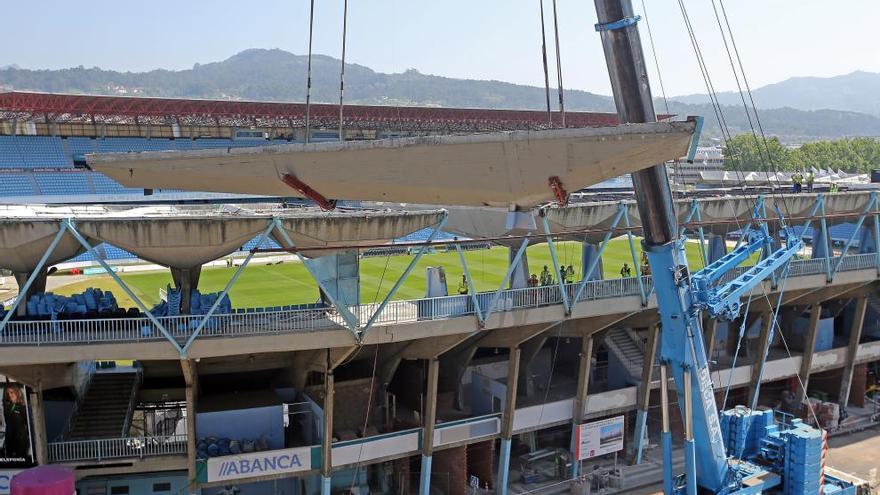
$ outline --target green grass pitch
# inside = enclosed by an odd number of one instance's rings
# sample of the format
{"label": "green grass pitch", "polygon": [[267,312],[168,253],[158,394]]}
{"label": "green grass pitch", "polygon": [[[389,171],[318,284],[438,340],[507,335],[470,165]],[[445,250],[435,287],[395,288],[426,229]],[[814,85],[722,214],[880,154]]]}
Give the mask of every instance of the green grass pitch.
{"label": "green grass pitch", "polygon": [[[231,290],[230,297],[233,307],[265,307],[315,302],[319,296],[317,286],[303,265],[297,262],[286,262],[281,264],[267,265],[254,264],[247,267]],[[408,254],[399,256],[365,258],[360,260],[361,290],[361,303],[379,302],[384,298],[412,259]],[[432,266],[444,266],[450,295],[457,292],[457,286],[463,272],[457,252],[437,252],[424,255],[395,296],[395,299],[415,299],[424,297],[426,288],[426,268]],[[477,291],[496,290],[505,274],[508,266],[508,250],[502,246],[490,249],[464,252]],[[160,289],[172,283],[170,271],[159,271],[121,274],[123,281],[150,307],[158,302]],[[108,275],[97,275],[84,280],[57,288],[53,292],[63,295],[78,294],[90,286],[113,292],[122,308],[135,305]],[[619,278],[619,272],[624,262],[632,264],[632,258],[626,238],[611,240],[603,255],[604,278]],[[203,268],[200,281],[200,292],[205,293],[221,291],[232,276],[235,268]],[[581,245],[575,242],[560,242],[556,246],[560,264],[573,265],[579,281]],[[538,275],[546,264],[553,270],[549,249],[546,244],[528,247],[527,254],[530,271]],[[693,270],[701,267],[698,244],[687,243],[688,261]],[[636,241],[637,256],[642,255],[638,241]]]}

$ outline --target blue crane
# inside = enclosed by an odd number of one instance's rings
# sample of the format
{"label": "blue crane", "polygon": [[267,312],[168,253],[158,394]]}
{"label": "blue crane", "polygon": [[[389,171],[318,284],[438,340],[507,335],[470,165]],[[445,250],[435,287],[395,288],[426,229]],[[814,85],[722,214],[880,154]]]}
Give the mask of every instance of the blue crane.
{"label": "blue crane", "polygon": [[[664,163],[633,173],[634,191],[644,231],[644,247],[651,269],[661,323],[660,350],[663,427],[664,492],[668,495],[677,494],[697,495],[698,490],[724,495],[780,492],[786,495],[803,495],[819,493],[856,493],[853,486],[824,475],[824,466],[820,464],[825,446],[823,433],[793,419],[778,423],[772,415],[743,408],[719,414],[709,370],[701,325],[701,316],[704,312],[714,318],[733,319],[740,315],[740,300],[764,281],[780,272],[802,247],[802,241],[790,231],[783,246],[773,250],[773,239],[762,216],[763,202],[759,201],[741,243],[730,253],[691,275],[685,257],[684,240],[679,234],[667,173]],[[598,19],[596,26],[602,41],[619,120],[623,123],[640,123],[657,121],[637,25],[641,17],[634,15],[631,0],[594,0]],[[672,375],[684,424],[685,474],[677,479],[672,474],[672,439],[670,430],[667,391],[667,373]],[[732,280],[725,283],[725,276],[759,250],[763,252],[760,261]],[[728,447],[732,445],[735,455],[731,457]]]}

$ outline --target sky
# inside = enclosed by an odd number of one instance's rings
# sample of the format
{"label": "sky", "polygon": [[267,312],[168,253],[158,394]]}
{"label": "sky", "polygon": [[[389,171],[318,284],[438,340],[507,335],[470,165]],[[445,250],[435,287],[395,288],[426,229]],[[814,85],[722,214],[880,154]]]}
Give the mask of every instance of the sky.
{"label": "sky", "polygon": [[[299,54],[308,53],[309,0],[209,0],[151,0],[147,3],[113,0],[44,0],[37,2],[3,2],[5,47],[0,51],[0,66],[16,64],[24,68],[53,69],[80,66],[132,71],[191,68],[195,64],[222,60],[246,48],[279,48]],[[401,72],[413,67],[423,73],[459,78],[488,79],[543,86],[539,0],[349,0],[347,62],[362,64],[380,72]],[[754,88],[795,76],[834,76],[858,70],[880,72],[876,19],[880,17],[880,0],[723,0],[750,83]],[[611,94],[599,35],[595,31],[595,6],[591,0],[557,0],[560,43],[564,87]],[[666,92],[669,96],[705,92],[677,0],[632,0],[637,13],[647,12]],[[717,91],[736,89],[710,0],[684,0]],[[314,52],[339,57],[341,52],[342,0],[315,0]],[[661,94],[645,21],[639,24],[655,95]],[[555,74],[551,0],[544,0],[551,70]]]}

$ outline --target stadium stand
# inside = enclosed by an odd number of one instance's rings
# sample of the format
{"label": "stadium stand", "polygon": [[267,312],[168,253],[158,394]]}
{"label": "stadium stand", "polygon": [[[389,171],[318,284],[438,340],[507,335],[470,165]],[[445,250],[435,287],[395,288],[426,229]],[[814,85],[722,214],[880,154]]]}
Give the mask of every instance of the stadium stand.
{"label": "stadium stand", "polygon": [[39,173],[34,176],[41,194],[51,195],[66,194],[89,194],[93,192],[89,184],[88,177],[86,173]]}
{"label": "stadium stand", "polygon": [[277,144],[290,144],[287,140],[270,141],[262,140],[238,140],[219,138],[181,139],[129,137],[92,138],[75,136],[64,138],[52,136],[12,136],[0,135],[0,169],[14,169],[0,176],[0,197],[51,195],[78,195],[97,194],[102,195],[141,194],[144,190],[124,187],[104,175],[86,170],[59,173],[54,169],[71,169],[78,165],[85,165],[85,154],[101,152],[129,152],[235,148]]}
{"label": "stadium stand", "polygon": [[14,168],[62,167],[73,167],[73,158],[65,153],[61,138],[50,136],[0,136],[0,166]]}
{"label": "stadium stand", "polygon": [[0,178],[0,196],[29,196],[38,194],[35,188],[35,184],[31,175],[21,174],[3,174]]}

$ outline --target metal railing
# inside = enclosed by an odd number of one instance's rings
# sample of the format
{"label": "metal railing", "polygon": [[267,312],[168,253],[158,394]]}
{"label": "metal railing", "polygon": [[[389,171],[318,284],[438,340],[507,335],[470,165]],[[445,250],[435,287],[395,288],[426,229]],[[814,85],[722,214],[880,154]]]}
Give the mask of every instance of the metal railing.
{"label": "metal railing", "polygon": [[156,437],[131,437],[53,442],[48,443],[48,453],[49,461],[55,463],[82,461],[101,461],[106,459],[139,458],[151,456],[185,455],[187,447],[187,435],[171,435]]}
{"label": "metal railing", "polygon": [[[10,321],[0,336],[0,345],[37,345],[83,343],[158,341],[165,339],[156,324],[146,317],[131,318],[49,321]],[[332,306],[289,310],[242,312],[212,315],[198,338],[242,336],[339,329],[344,327],[343,320]],[[442,319],[475,314],[474,302],[469,295],[454,295],[443,297],[390,301],[374,323],[378,325],[398,324]],[[562,293],[558,285],[504,290],[497,297],[495,292],[477,293],[476,298],[483,314],[555,305],[563,303]],[[650,276],[630,278],[588,281],[577,302],[641,295],[642,287],[647,295],[652,292],[652,280]],[[172,317],[160,317],[156,320],[180,343],[185,342],[204,319],[203,315],[185,315]],[[788,275],[794,277],[826,273],[826,259],[794,260],[790,265]],[[877,267],[877,254],[845,255],[838,271],[864,270]],[[367,322],[380,305],[363,304],[348,307],[361,323]],[[750,267],[742,266],[730,271],[722,278],[722,282],[727,282],[740,275]],[[579,283],[565,284],[567,299],[571,302],[578,290]],[[840,257],[828,259],[831,268],[835,267]],[[494,299],[495,306],[490,308]]]}

